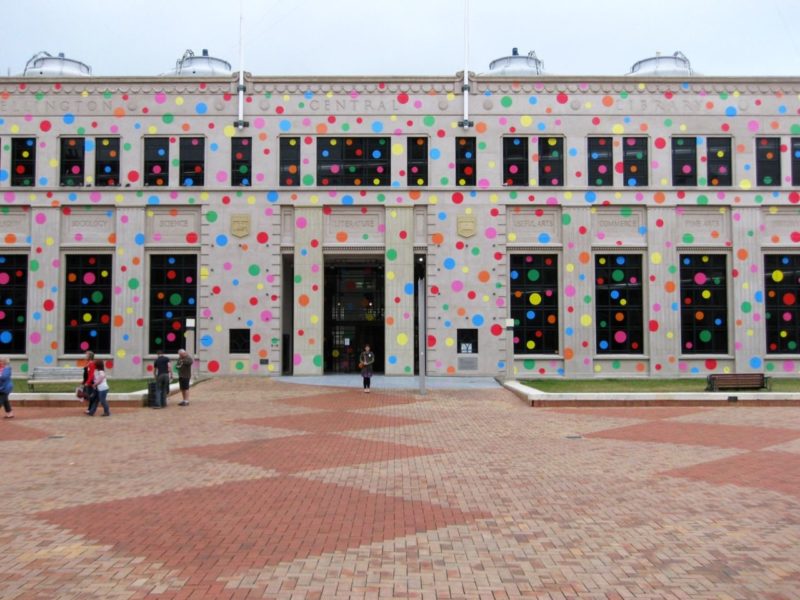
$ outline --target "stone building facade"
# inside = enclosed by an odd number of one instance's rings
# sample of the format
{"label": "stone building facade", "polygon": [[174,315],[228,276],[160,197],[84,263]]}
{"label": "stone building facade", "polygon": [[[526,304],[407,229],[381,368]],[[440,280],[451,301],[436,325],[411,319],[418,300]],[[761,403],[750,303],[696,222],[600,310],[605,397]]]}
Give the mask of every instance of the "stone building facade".
{"label": "stone building facade", "polygon": [[460,75],[447,77],[383,78],[245,78],[242,116],[236,78],[0,78],[0,348],[22,375],[36,365],[77,365],[88,348],[109,362],[114,377],[139,377],[149,373],[156,349],[195,351],[201,374],[300,375],[354,371],[362,344],[371,343],[387,376],[418,373],[422,339],[426,374],[504,376],[511,366],[518,377],[704,376],[708,373],[762,371],[781,377],[800,374],[800,79],[678,77],[474,77],[465,93]]}

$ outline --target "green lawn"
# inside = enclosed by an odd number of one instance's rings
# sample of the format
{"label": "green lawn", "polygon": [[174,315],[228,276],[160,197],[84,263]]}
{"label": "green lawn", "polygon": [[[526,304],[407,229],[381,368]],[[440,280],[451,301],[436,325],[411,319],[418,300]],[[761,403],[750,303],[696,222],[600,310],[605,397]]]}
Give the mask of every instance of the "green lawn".
{"label": "green lawn", "polygon": [[[141,391],[147,389],[147,384],[152,379],[108,379],[110,393],[128,393]],[[35,392],[62,392],[73,393],[77,384],[58,384],[54,383],[48,384],[43,383],[35,385]],[[14,379],[14,393],[27,393],[29,390],[25,379]]]}
{"label": "green lawn", "polygon": [[[701,392],[705,390],[706,384],[706,379],[588,379],[584,380],[568,379],[537,379],[520,381],[526,385],[548,393],[593,393],[622,392],[636,393],[655,392]],[[800,379],[790,378],[770,378],[772,392],[800,392]]]}

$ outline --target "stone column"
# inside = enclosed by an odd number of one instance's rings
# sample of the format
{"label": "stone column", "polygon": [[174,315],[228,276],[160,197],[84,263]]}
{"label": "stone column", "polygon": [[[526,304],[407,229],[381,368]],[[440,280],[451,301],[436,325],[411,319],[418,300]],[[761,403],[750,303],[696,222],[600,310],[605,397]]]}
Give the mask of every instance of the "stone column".
{"label": "stone column", "polygon": [[323,214],[321,208],[311,207],[297,207],[294,212],[294,333],[293,374],[298,375],[319,375],[323,373],[324,329],[324,269],[322,240]]}
{"label": "stone column", "polygon": [[414,237],[413,233],[414,217],[413,207],[398,207],[386,209],[385,228],[386,251],[385,256],[385,295],[384,299],[385,313],[385,357],[377,357],[385,361],[385,375],[413,375],[414,365],[414,316],[415,312],[414,299]]}

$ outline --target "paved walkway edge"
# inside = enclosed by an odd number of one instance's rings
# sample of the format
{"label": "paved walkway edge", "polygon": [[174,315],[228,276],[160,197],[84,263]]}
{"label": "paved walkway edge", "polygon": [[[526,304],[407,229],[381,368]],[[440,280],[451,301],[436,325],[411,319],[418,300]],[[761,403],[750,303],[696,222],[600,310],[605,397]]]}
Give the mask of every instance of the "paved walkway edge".
{"label": "paved walkway edge", "polygon": [[626,393],[617,392],[609,393],[546,393],[516,381],[500,381],[504,387],[534,407],[579,407],[602,406],[713,406],[732,405],[755,406],[800,406],[800,393],[748,392],[730,391],[726,392]]}

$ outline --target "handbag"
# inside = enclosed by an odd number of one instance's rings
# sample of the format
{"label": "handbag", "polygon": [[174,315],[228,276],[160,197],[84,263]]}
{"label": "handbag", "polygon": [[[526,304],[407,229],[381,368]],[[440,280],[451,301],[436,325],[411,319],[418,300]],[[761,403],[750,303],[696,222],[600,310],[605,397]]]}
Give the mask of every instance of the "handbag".
{"label": "handbag", "polygon": [[75,393],[76,398],[82,401],[85,397],[83,386],[80,386],[76,388]]}
{"label": "handbag", "polygon": [[358,363],[358,368],[361,369],[364,367],[364,364],[361,362]]}

